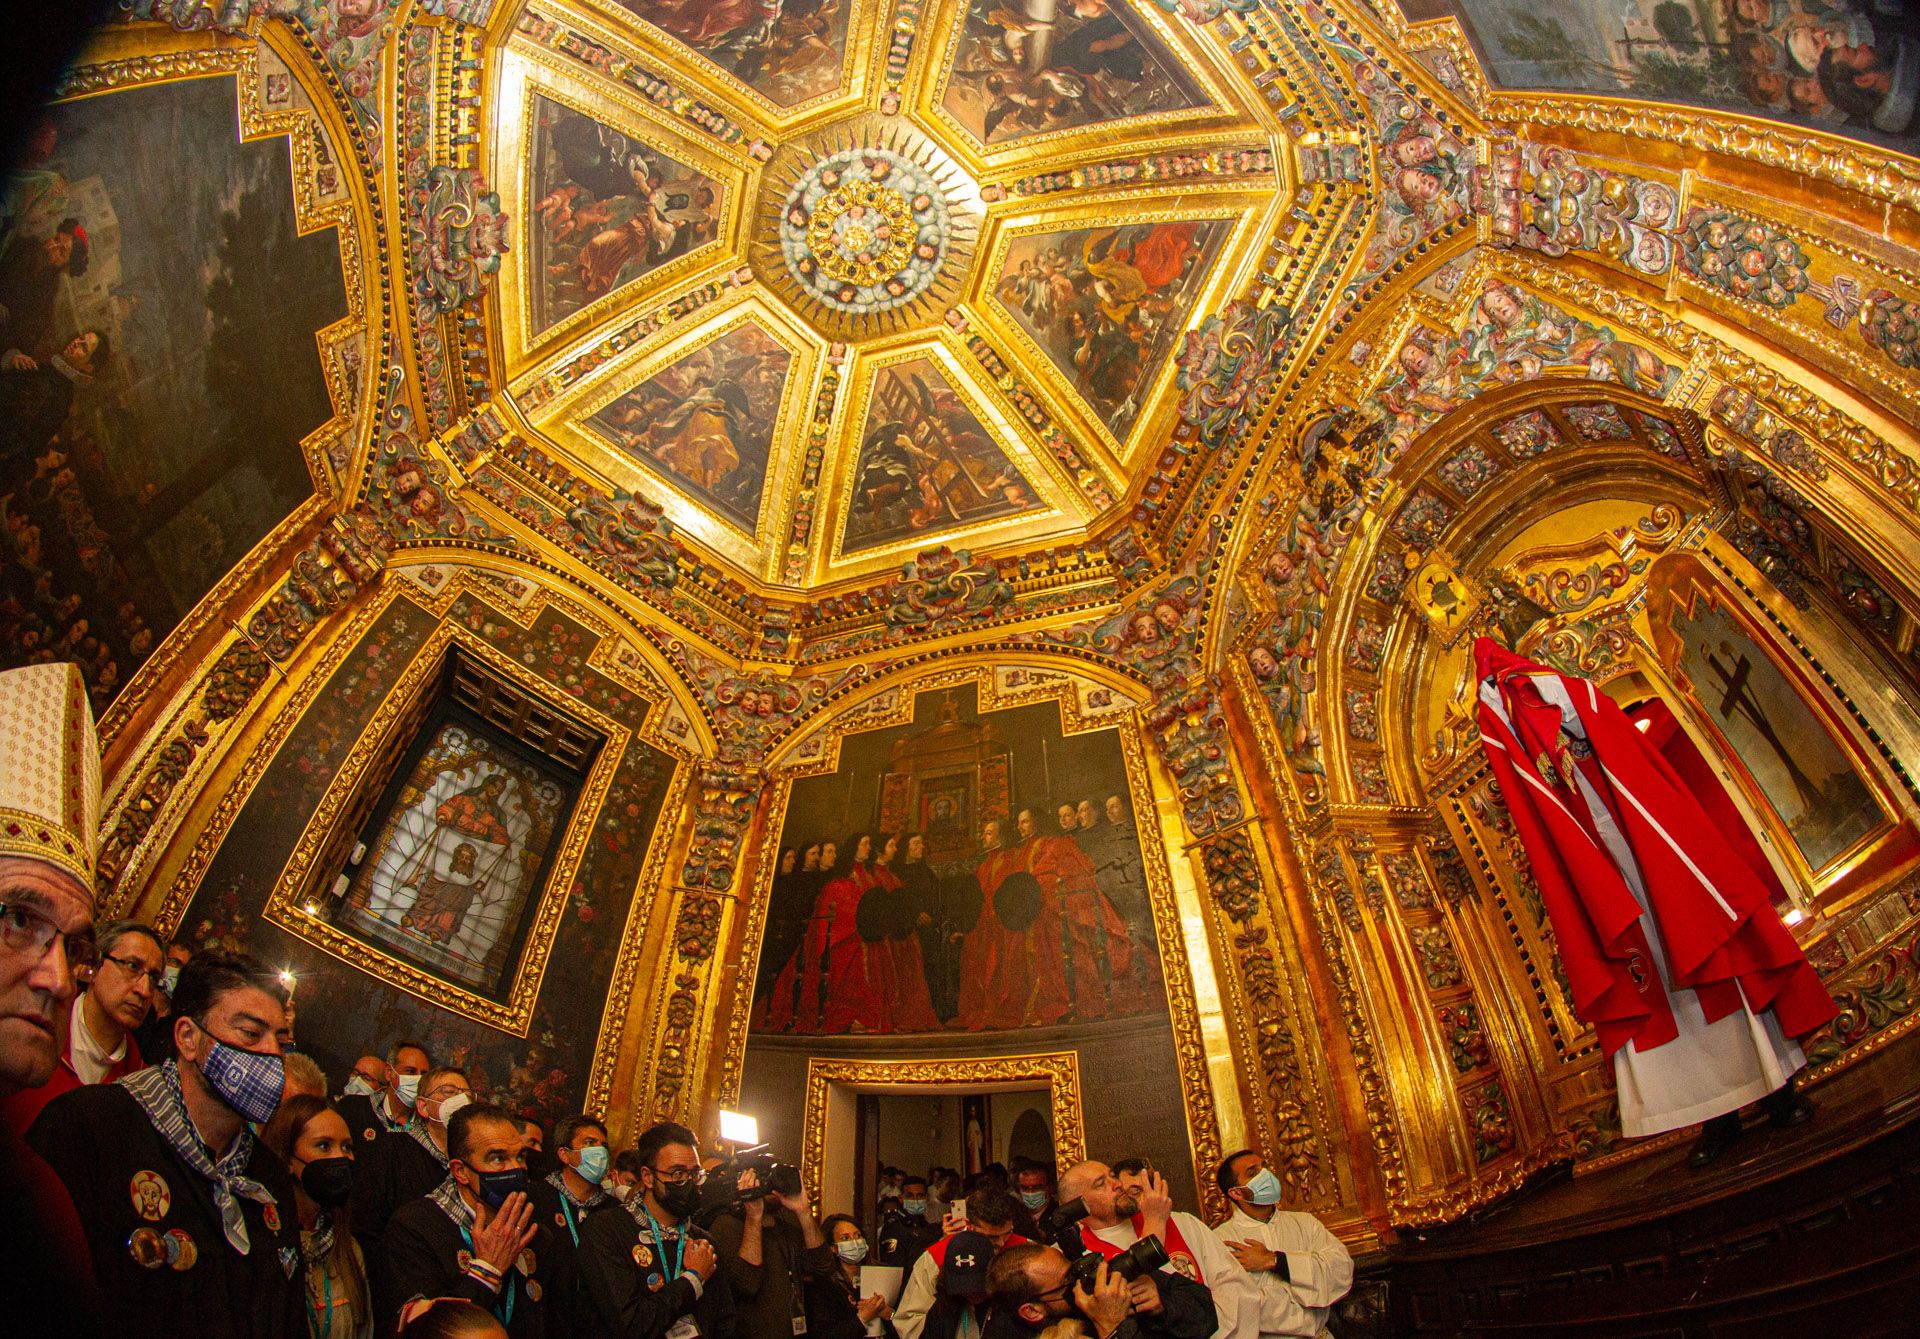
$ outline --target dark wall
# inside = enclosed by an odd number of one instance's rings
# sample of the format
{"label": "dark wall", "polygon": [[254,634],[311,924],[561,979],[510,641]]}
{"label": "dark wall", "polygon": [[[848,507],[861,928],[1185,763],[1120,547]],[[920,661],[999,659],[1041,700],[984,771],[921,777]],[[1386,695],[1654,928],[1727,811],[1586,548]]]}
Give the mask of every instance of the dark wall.
{"label": "dark wall", "polygon": [[[629,741],[592,831],[549,961],[527,1037],[517,1037],[422,1000],[313,948],[262,919],[261,912],[287,857],[336,770],[383,698],[436,625],[431,616],[404,597],[394,602],[349,654],[284,744],[240,814],[189,907],[180,932],[191,943],[247,947],[273,967],[290,966],[297,974],[297,1040],[339,1085],[356,1057],[403,1036],[423,1041],[438,1060],[465,1065],[477,1089],[547,1123],[581,1104],[622,934],[674,764],[672,757],[634,740]],[[648,707],[644,701],[585,665],[598,637],[571,620],[549,611],[524,631],[468,596],[455,603],[447,616],[579,700],[637,731]]]}

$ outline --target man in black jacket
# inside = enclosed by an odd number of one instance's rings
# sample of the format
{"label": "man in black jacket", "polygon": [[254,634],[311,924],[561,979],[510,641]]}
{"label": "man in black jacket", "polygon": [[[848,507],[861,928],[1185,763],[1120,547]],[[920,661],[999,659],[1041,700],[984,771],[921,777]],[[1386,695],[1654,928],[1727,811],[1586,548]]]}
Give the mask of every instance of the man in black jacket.
{"label": "man in black jacket", "polygon": [[357,1153],[351,1208],[352,1231],[373,1273],[376,1313],[387,1317],[406,1297],[388,1297],[378,1263],[383,1257],[383,1237],[389,1221],[400,1207],[429,1193],[446,1179],[450,1164],[450,1121],[460,1108],[472,1102],[470,1081],[462,1070],[442,1066],[429,1072],[423,1079],[417,1106],[417,1118],[399,1131],[381,1138],[364,1153]]}
{"label": "man in black jacket", "polygon": [[727,1282],[738,1308],[738,1339],[791,1339],[805,1329],[805,1286],[809,1279],[831,1279],[836,1269],[836,1258],[815,1217],[804,1185],[790,1196],[759,1187],[755,1171],[740,1172],[739,1189],[748,1196],[711,1220],[711,1232]]}
{"label": "man in black jacket", "polygon": [[451,1116],[448,1128],[450,1162],[447,1178],[428,1194],[399,1207],[385,1228],[383,1257],[375,1268],[386,1277],[378,1330],[390,1333],[407,1298],[459,1297],[492,1312],[512,1339],[541,1339],[550,1332],[548,1291],[554,1287],[552,1239],[539,1220],[526,1175],[520,1128],[512,1114],[499,1106],[469,1102]]}
{"label": "man in black jacket", "polygon": [[1219,1320],[1208,1288],[1169,1270],[1150,1271],[1129,1282],[1102,1262],[1090,1282],[1070,1283],[1068,1258],[1057,1246],[1029,1243],[1007,1247],[995,1257],[987,1277],[993,1315],[985,1331],[989,1338],[1023,1339],[1036,1334],[1059,1319],[1076,1314],[1084,1319],[1092,1339],[1211,1339]]}
{"label": "man in black jacket", "polygon": [[247,1123],[269,1120],[283,1092],[282,1056],[277,1034],[285,1021],[285,992],[271,972],[249,955],[209,950],[196,955],[182,973],[175,995],[177,1059],[109,1084],[86,1085],[52,1100],[28,1132],[28,1142],[63,1181],[84,1226],[99,1287],[121,1315],[156,1333],[186,1329],[207,1339],[295,1339],[306,1331],[301,1302],[299,1226],[292,1183],[281,1161],[256,1141]]}
{"label": "man in black jacket", "polygon": [[699,1205],[702,1176],[696,1138],[685,1126],[661,1122],[641,1134],[636,1151],[639,1162],[637,1189],[619,1211],[610,1209],[590,1215],[582,1227],[577,1263],[595,1334],[602,1339],[735,1339],[735,1311],[726,1279],[717,1273],[718,1260],[712,1241],[690,1221]]}

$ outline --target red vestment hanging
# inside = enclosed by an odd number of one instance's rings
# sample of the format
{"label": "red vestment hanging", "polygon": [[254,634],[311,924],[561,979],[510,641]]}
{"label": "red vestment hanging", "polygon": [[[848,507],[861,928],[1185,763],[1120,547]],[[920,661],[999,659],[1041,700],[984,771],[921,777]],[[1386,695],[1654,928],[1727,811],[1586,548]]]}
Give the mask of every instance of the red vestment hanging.
{"label": "red vestment hanging", "polygon": [[[1575,778],[1586,778],[1632,852],[1675,988],[1694,990],[1709,1024],[1746,1006],[1756,1015],[1771,1008],[1786,1036],[1804,1035],[1833,1018],[1837,1008],[1774,909],[1766,888],[1718,830],[1678,776],[1614,701],[1585,680],[1567,678],[1482,638],[1474,646],[1483,691],[1477,717],[1486,753],[1542,895],[1572,990],[1574,1013],[1595,1028],[1609,1057],[1630,1041],[1641,1053],[1674,1039],[1679,1031],[1639,919],[1643,909],[1599,836]],[[1542,696],[1536,678],[1559,680],[1586,735],[1583,742],[1563,733],[1561,708]]]}

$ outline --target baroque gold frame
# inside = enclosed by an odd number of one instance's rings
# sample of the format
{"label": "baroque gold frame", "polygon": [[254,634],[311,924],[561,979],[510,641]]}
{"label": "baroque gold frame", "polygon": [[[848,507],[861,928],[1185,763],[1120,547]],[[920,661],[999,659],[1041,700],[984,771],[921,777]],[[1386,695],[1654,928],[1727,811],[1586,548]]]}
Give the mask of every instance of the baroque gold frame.
{"label": "baroque gold frame", "polygon": [[[760,852],[747,855],[750,862],[778,837],[795,778],[833,772],[843,737],[912,722],[914,698],[923,693],[969,684],[978,686],[980,713],[1043,702],[1057,704],[1065,734],[1117,729],[1128,791],[1139,833],[1192,1153],[1203,1203],[1211,1203],[1209,1173],[1223,1152],[1221,1113],[1212,1089],[1194,969],[1159,820],[1161,805],[1155,794],[1141,726],[1135,709],[1095,713],[1082,710],[1077,683],[1095,683],[1131,703],[1140,701],[1140,688],[1076,662],[1067,667],[1040,654],[1022,664],[1034,681],[1002,691],[998,677],[1009,665],[1005,654],[879,682],[821,726],[790,742],[769,767],[771,793],[760,834]],[[715,1026],[713,1042],[725,1044],[714,1083],[721,1106],[739,1101],[752,1002],[750,974],[734,981],[723,1028]],[[741,895],[745,902],[735,957],[740,964],[758,961],[776,862],[760,857]],[[1198,965],[1207,978],[1205,996],[1220,998],[1210,959]],[[942,1059],[923,1061],[932,1074],[964,1062]]]}
{"label": "baroque gold frame", "polygon": [[[567,896],[607,790],[630,741],[631,731],[577,700],[562,700],[547,683],[463,628],[443,622],[428,638],[388,693],[325,791],[277,879],[263,912],[266,919],[311,945],[410,994],[518,1036],[526,1035]],[[342,835],[341,826],[373,777],[374,768],[407,742],[398,733],[436,684],[448,653],[455,645],[562,714],[580,717],[606,737],[583,785],[543,887],[504,1003],[451,983],[340,930],[310,908],[313,898],[328,896],[315,885],[332,872],[317,863]]]}
{"label": "baroque gold frame", "polygon": [[874,1061],[811,1057],[808,1064],[800,1167],[803,1183],[820,1194],[825,1159],[829,1090],[835,1086],[850,1086],[860,1093],[880,1089],[998,1085],[1043,1081],[1049,1093],[1055,1164],[1062,1171],[1086,1158],[1077,1050],[1022,1055],[922,1061]]}

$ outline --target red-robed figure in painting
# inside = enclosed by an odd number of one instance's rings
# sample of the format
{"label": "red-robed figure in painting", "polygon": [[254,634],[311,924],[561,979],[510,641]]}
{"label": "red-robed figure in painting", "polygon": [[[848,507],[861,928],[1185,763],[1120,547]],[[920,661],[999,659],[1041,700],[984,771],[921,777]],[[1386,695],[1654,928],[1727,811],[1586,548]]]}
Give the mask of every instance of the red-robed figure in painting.
{"label": "red-robed figure in painting", "polygon": [[875,999],[885,1004],[889,1032],[937,1031],[942,1027],[932,1007],[917,926],[926,909],[909,904],[910,893],[893,868],[900,846],[899,836],[888,834],[871,871],[873,884],[862,907],[862,937],[868,941],[869,984]]}
{"label": "red-robed figure in painting", "polygon": [[[891,1028],[888,1001],[873,989],[879,973],[872,960],[879,945],[869,945],[859,934],[859,907],[866,894],[875,887],[873,837],[863,833],[840,848],[829,843],[822,851],[823,865],[830,849],[837,857],[816,899],[801,949],[780,975],[757,1026],[800,1033],[883,1032]],[[792,987],[796,973],[799,980],[797,1003]]]}
{"label": "red-robed figure in painting", "polygon": [[1489,761],[1543,896],[1572,990],[1575,1013],[1596,1028],[1603,1048],[1613,1058],[1624,1132],[1633,1137],[1710,1121],[1694,1163],[1710,1162],[1738,1133],[1738,1108],[1762,1097],[1775,1124],[1796,1124],[1811,1109],[1791,1092],[1791,1079],[1806,1061],[1794,1039],[1826,1023],[1836,1011],[1828,992],[1773,908],[1765,881],[1742,857],[1759,858],[1758,847],[1726,839],[1679,776],[1613,700],[1587,681],[1563,676],[1482,638],[1474,646],[1479,679],[1479,727]]}
{"label": "red-robed figure in painting", "polygon": [[1032,854],[1029,846],[1001,847],[1001,822],[989,818],[983,825],[984,855],[975,873],[985,898],[978,919],[962,943],[958,1022],[969,1031],[1046,1025],[1061,1021],[1072,1003],[1062,971],[1062,928],[1059,904],[1028,866]]}
{"label": "red-robed figure in painting", "polygon": [[1153,971],[1152,956],[1136,952],[1125,921],[1099,886],[1095,867],[1079,843],[1065,835],[1043,835],[1039,827],[1040,815],[1031,809],[1021,809],[1016,820],[1020,843],[1015,852],[1059,909],[1062,926],[1063,969],[1073,1018],[1082,1022],[1141,1013],[1148,1007],[1149,976]]}

